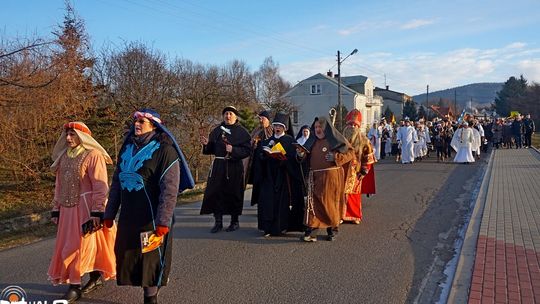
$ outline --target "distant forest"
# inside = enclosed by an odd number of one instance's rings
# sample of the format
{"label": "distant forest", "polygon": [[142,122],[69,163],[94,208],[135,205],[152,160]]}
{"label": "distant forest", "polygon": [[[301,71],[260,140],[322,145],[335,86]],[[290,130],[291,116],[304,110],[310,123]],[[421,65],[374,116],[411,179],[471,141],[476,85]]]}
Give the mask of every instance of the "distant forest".
{"label": "distant forest", "polygon": [[[458,106],[463,107],[467,102],[472,101],[472,106],[481,105],[488,105],[494,103],[498,93],[503,87],[504,83],[476,83],[467,85],[433,92],[429,92],[429,104],[435,104],[442,99],[453,101],[456,97]],[[422,94],[413,96],[414,101],[418,104],[426,105],[426,93]]]}

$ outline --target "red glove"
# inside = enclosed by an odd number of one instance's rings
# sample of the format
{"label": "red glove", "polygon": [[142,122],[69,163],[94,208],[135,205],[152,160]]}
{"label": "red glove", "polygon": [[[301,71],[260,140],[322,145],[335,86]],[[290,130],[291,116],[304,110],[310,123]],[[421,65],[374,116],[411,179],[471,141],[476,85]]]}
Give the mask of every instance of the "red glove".
{"label": "red glove", "polygon": [[155,233],[155,235],[160,237],[163,236],[169,232],[169,227],[165,226],[160,226],[159,224],[156,228]]}
{"label": "red glove", "polygon": [[104,226],[108,227],[106,228],[111,228],[113,226],[114,222],[114,220],[110,219],[104,219],[103,222]]}

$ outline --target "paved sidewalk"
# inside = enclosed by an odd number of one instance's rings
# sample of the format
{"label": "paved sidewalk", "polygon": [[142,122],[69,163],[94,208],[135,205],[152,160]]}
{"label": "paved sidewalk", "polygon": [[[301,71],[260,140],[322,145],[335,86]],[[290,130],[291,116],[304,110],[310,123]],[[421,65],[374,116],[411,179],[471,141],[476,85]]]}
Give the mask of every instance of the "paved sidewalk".
{"label": "paved sidewalk", "polygon": [[465,238],[464,244],[448,303],[540,303],[540,153],[532,149],[500,149],[493,152]]}

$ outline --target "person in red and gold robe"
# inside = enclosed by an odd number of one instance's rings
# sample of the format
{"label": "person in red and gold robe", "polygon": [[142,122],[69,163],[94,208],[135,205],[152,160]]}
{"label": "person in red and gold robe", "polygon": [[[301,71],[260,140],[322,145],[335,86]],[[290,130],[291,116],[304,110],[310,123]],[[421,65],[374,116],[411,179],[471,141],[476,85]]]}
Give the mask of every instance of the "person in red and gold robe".
{"label": "person in red and gold robe", "polygon": [[375,181],[372,167],[375,162],[372,146],[368,138],[362,133],[360,128],[362,117],[360,111],[355,109],[348,113],[346,117],[347,125],[343,132],[345,138],[349,141],[353,148],[355,156],[352,161],[344,165],[346,181],[345,182],[345,191],[347,203],[344,209],[342,220],[359,224],[363,217],[362,212],[361,193],[371,194],[375,193]]}

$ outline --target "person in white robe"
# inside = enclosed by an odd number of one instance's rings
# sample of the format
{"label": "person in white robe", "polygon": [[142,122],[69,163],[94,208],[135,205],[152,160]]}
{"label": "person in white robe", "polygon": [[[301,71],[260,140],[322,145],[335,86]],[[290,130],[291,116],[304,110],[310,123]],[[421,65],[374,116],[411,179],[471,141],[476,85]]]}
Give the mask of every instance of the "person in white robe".
{"label": "person in white robe", "polygon": [[474,140],[474,144],[472,148],[472,151],[476,154],[472,155],[475,156],[478,158],[480,157],[481,143],[481,136],[479,130],[475,129],[477,128],[471,127],[473,128],[469,128],[473,131]]}
{"label": "person in white robe", "polygon": [[380,160],[381,144],[381,133],[382,133],[379,127],[377,122],[374,122],[371,129],[369,131],[367,136],[371,143],[373,147],[374,151],[374,155],[377,161]]}
{"label": "person in white robe", "polygon": [[392,127],[388,124],[387,123],[384,127],[388,135],[385,144],[384,153],[387,155],[391,155],[392,149],[392,140],[394,136],[394,132]]}
{"label": "person in white robe", "polygon": [[428,121],[424,126],[424,129],[426,141],[426,147],[425,154],[428,158],[429,156],[430,149],[431,143],[431,136],[430,131],[432,128],[432,122]]}
{"label": "person in white robe", "polygon": [[485,138],[485,133],[481,123],[477,120],[474,120],[474,124],[473,128],[474,129],[477,130],[478,134],[476,134],[473,129],[473,132],[475,133],[475,138],[477,141],[477,148],[472,150],[476,152],[477,159],[478,158],[480,157],[480,153],[482,149],[483,142]]}
{"label": "person in white robe", "polygon": [[457,152],[453,162],[464,163],[468,163],[475,162],[475,158],[473,157],[472,150],[476,146],[476,142],[473,130],[469,126],[467,122],[462,122],[462,127],[456,130],[452,139],[451,144],[452,148]]}
{"label": "person in white robe", "polygon": [[399,144],[401,144],[401,162],[405,164],[408,163],[413,163],[415,158],[414,153],[414,143],[418,142],[418,138],[417,133],[407,117],[405,120],[405,125],[398,129],[396,137]]}
{"label": "person in white robe", "polygon": [[417,132],[418,140],[414,145],[414,148],[415,160],[422,160],[423,158],[427,153],[427,142],[426,133],[424,129],[424,125],[420,123],[417,123],[417,127],[416,132]]}

